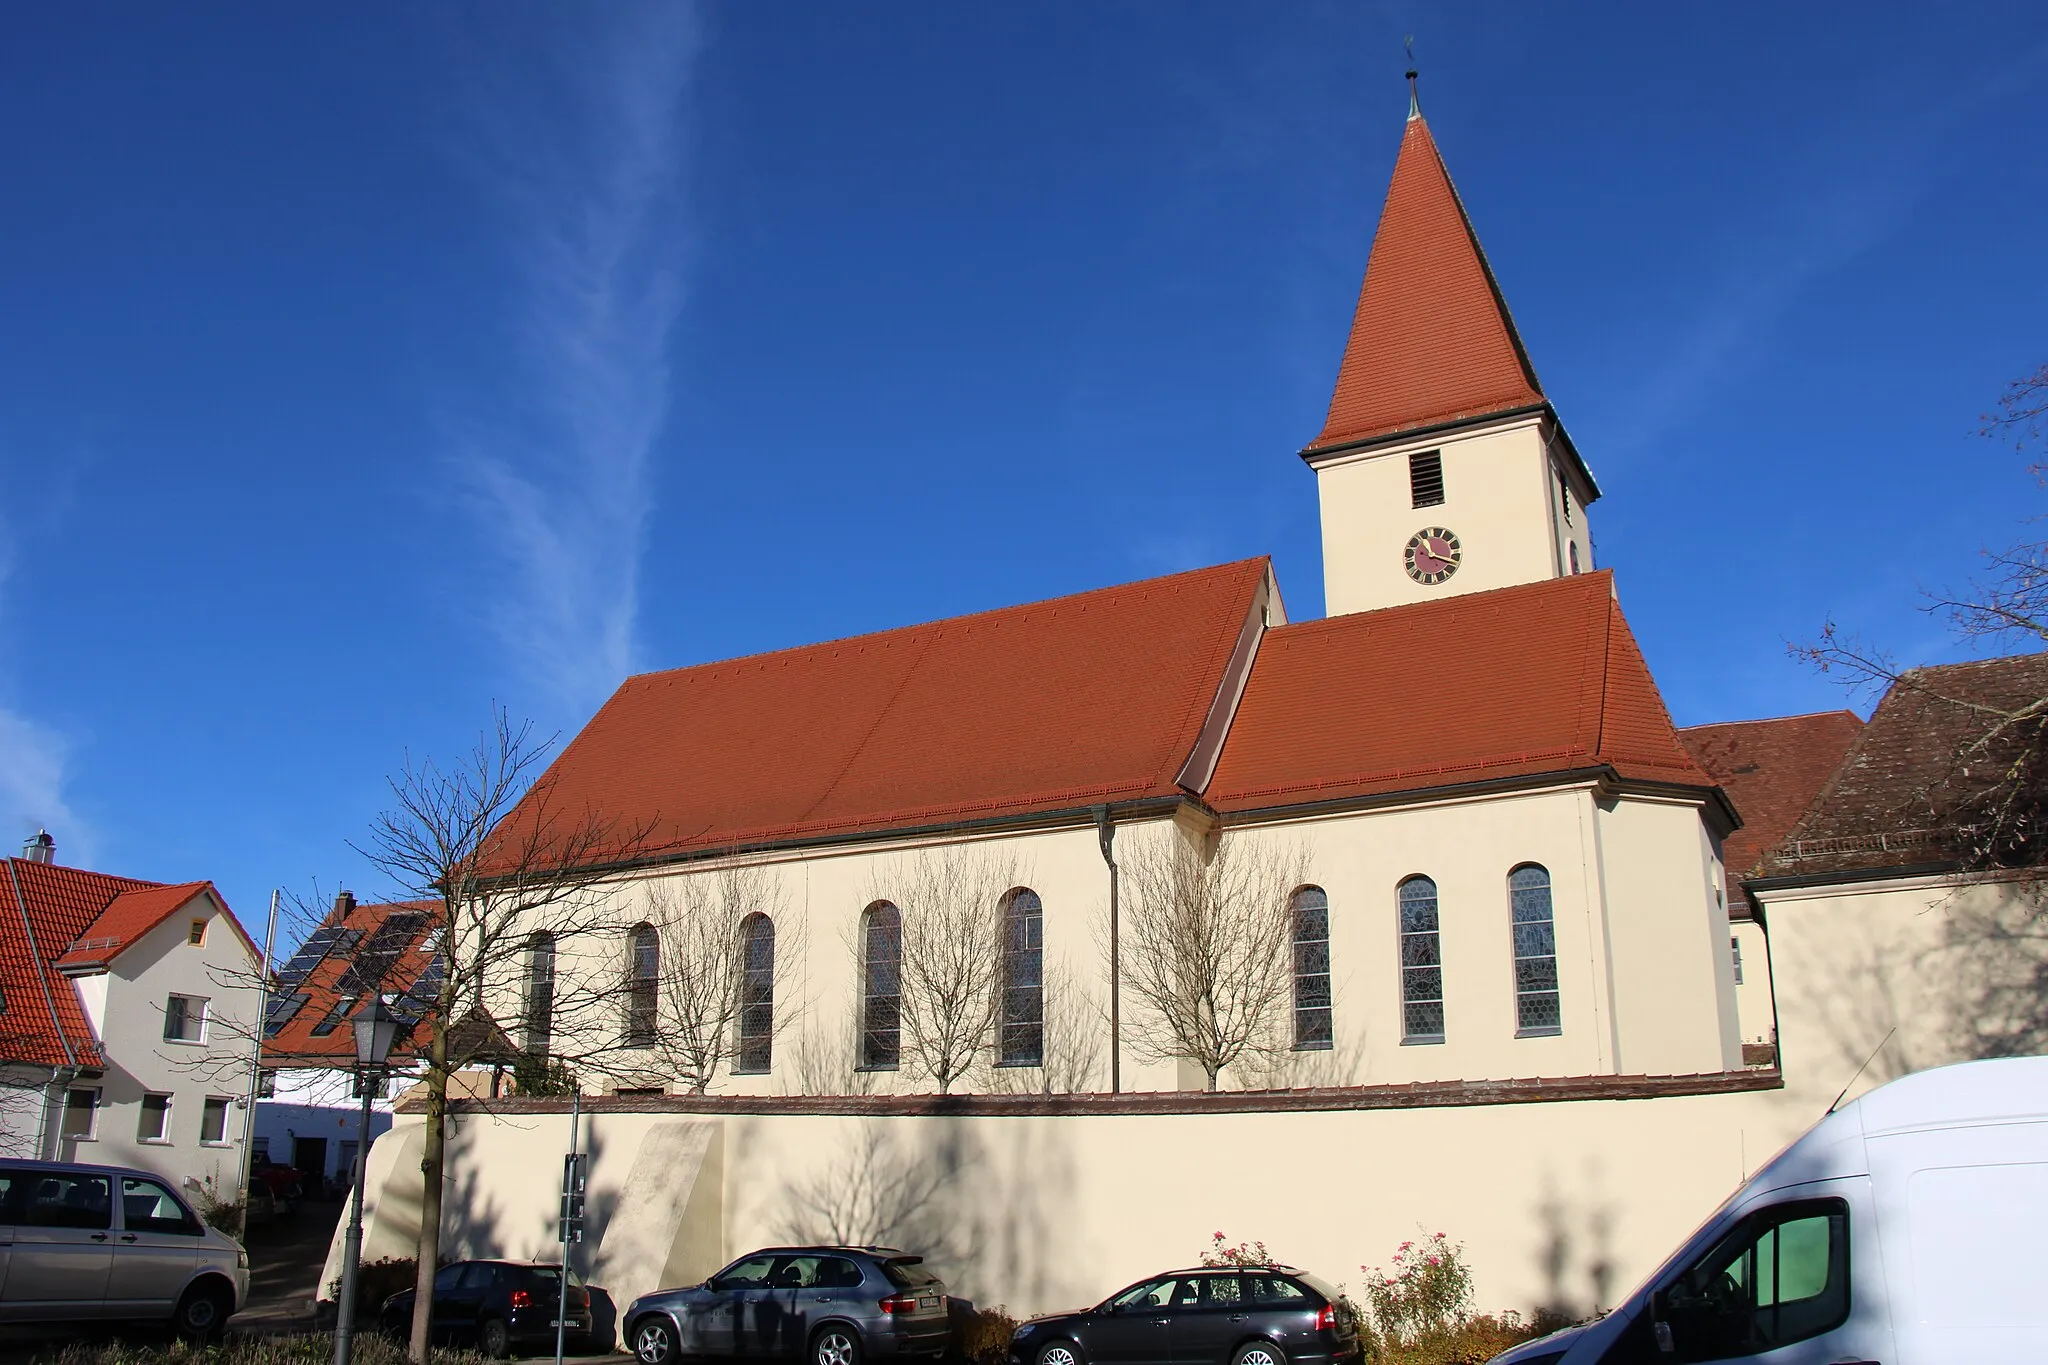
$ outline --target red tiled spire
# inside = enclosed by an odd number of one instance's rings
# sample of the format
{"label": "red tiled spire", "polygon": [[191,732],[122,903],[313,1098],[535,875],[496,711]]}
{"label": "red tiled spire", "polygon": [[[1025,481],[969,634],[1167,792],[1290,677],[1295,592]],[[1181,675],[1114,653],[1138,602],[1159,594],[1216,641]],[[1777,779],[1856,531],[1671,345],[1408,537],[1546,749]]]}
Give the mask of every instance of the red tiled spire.
{"label": "red tiled spire", "polygon": [[1545,399],[1497,285],[1424,119],[1411,109],[1325,425],[1305,454],[1417,428],[1542,404]]}

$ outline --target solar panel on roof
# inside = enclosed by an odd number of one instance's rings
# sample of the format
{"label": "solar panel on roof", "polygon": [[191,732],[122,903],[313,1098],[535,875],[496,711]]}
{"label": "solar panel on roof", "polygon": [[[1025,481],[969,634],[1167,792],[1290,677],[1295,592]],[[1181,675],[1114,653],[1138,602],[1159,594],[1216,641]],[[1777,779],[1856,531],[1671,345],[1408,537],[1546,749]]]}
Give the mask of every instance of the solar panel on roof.
{"label": "solar panel on roof", "polygon": [[303,981],[319,964],[335,944],[344,934],[360,932],[337,926],[322,926],[315,931],[276,975],[280,985],[288,987]]}
{"label": "solar panel on roof", "polygon": [[264,1034],[266,1038],[275,1037],[307,1003],[311,997],[303,992],[289,995],[274,997],[270,1000],[266,1015]]}
{"label": "solar panel on roof", "polygon": [[390,914],[374,931],[367,942],[337,982],[337,989],[349,994],[365,994],[377,988],[427,921],[427,916],[417,911]]}
{"label": "solar panel on roof", "polygon": [[415,1024],[435,1004],[445,973],[445,956],[437,953],[420,976],[407,991],[390,1005],[393,1014],[406,1024]]}

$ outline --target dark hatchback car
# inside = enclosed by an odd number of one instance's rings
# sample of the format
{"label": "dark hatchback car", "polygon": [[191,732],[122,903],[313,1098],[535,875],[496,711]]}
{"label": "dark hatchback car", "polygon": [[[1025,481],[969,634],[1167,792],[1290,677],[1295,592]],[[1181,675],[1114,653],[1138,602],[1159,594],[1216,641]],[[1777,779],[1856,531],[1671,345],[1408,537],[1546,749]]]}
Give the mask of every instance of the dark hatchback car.
{"label": "dark hatchback car", "polygon": [[1033,1319],[1017,1329],[1009,1349],[1012,1365],[1337,1365],[1359,1356],[1359,1341],[1353,1313],[1334,1287],[1290,1266],[1191,1269],[1153,1277],[1124,1289],[1090,1310]]}
{"label": "dark hatchback car", "polygon": [[[546,1263],[477,1260],[452,1263],[436,1273],[433,1294],[433,1326],[436,1341],[474,1345],[483,1355],[502,1360],[522,1348],[553,1351],[561,1296],[561,1267]],[[589,1292],[572,1271],[568,1291],[567,1333],[574,1352],[581,1355],[609,1349],[610,1342],[592,1340]],[[382,1307],[379,1324],[385,1334],[402,1339],[411,1332],[416,1293],[408,1290],[392,1296]]]}
{"label": "dark hatchback car", "polygon": [[670,1365],[680,1357],[739,1357],[807,1362],[811,1365],[860,1365],[861,1360],[934,1360],[944,1351],[950,1330],[946,1286],[922,1265],[921,1258],[888,1247],[772,1247],[743,1257],[697,1286],[655,1291],[631,1302],[623,1316],[626,1344],[644,1365]]}

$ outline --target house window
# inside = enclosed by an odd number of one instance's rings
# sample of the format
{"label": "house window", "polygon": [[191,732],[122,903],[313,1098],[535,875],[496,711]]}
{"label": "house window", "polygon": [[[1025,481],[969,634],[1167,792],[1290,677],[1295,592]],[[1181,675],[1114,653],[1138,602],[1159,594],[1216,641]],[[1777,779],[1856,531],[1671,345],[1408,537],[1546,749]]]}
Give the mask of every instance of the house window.
{"label": "house window", "polygon": [[1741,950],[1739,938],[1731,936],[1730,942],[1733,970],[1734,984],[1739,985],[1743,984],[1743,967]]}
{"label": "house window", "polygon": [[1579,553],[1575,541],[1568,544],[1570,574],[1577,575],[1580,571]]}
{"label": "house window", "polygon": [[660,945],[656,929],[642,922],[630,934],[628,1001],[625,1043],[629,1046],[644,1047],[653,1045],[656,1040],[659,991]]}
{"label": "house window", "polygon": [[1531,863],[1515,869],[1509,876],[1518,1036],[1553,1035],[1562,1031],[1550,882],[1546,868]]}
{"label": "house window", "polygon": [[262,1099],[274,1098],[276,1094],[276,1078],[277,1074],[275,1069],[266,1068],[259,1071],[257,1086],[257,1098]]}
{"label": "house window", "polygon": [[190,922],[188,929],[188,944],[192,946],[204,946],[207,928],[207,921],[203,919],[195,919]]}
{"label": "house window", "polygon": [[1427,876],[1414,876],[1401,883],[1398,889],[1404,1043],[1432,1043],[1444,1041],[1445,1021],[1437,885]]}
{"label": "house window", "polygon": [[325,1037],[333,1034],[340,1025],[353,1010],[357,1002],[354,996],[342,996],[337,998],[327,1013],[309,1029],[309,1035],[315,1037]]}
{"label": "house window", "polygon": [[1295,1048],[1300,1049],[1327,1049],[1333,1045],[1328,902],[1323,888],[1311,886],[1298,889],[1290,899],[1293,944]]}
{"label": "house window", "polygon": [[1012,891],[1005,899],[1003,914],[1004,940],[999,1065],[1042,1066],[1044,1058],[1043,962],[1043,911],[1041,898],[1028,887]]}
{"label": "house window", "polygon": [[142,1098],[137,1136],[139,1141],[147,1143],[164,1143],[169,1141],[169,1122],[172,1096],[168,1094],[145,1094]]}
{"label": "house window", "polygon": [[1567,480],[1562,469],[1557,469],[1556,476],[1564,522],[1569,527],[1572,523],[1572,501]]}
{"label": "house window", "polygon": [[740,929],[742,972],[736,1073],[761,1074],[771,1071],[774,1018],[775,933],[773,921],[763,913],[748,914]]}
{"label": "house window", "polygon": [[1409,456],[1412,502],[1413,507],[1418,509],[1443,504],[1446,500],[1441,455],[1440,451],[1416,452]]}
{"label": "house window", "polygon": [[101,1091],[96,1087],[73,1087],[66,1091],[61,1130],[61,1135],[66,1138],[89,1140],[96,1138],[96,1122]]}
{"label": "house window", "polygon": [[860,1064],[863,1069],[894,1070],[900,1065],[902,928],[900,910],[886,900],[870,906],[863,914],[862,936],[863,954],[863,1011]]}
{"label": "house window", "polygon": [[268,1163],[270,1159],[268,1138],[259,1136],[252,1139],[250,1145],[252,1162],[256,1164]]}
{"label": "house window", "polygon": [[550,1046],[555,990],[555,942],[552,935],[542,932],[529,936],[527,947],[527,967],[523,1014],[525,1050],[531,1054],[544,1055]]}
{"label": "house window", "polygon": [[228,1114],[232,1101],[229,1097],[209,1096],[204,1101],[200,1131],[201,1144],[225,1144]]}
{"label": "house window", "polygon": [[199,1044],[205,1040],[208,1001],[204,998],[172,994],[168,998],[165,1013],[164,1040]]}

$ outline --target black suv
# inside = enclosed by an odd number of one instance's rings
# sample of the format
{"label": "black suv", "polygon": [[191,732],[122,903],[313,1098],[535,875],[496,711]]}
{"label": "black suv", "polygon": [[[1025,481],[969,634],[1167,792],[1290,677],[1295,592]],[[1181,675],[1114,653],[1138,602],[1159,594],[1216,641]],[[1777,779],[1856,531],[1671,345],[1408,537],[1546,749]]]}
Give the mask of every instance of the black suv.
{"label": "black suv", "polygon": [[1012,1365],[1259,1365],[1337,1365],[1359,1354],[1358,1328],[1350,1308],[1335,1288],[1313,1276],[1285,1265],[1250,1267],[1205,1267],[1159,1275],[1128,1287],[1090,1310],[1033,1319],[1016,1329],[1009,1352]]}
{"label": "black suv", "polygon": [[[487,1357],[500,1360],[521,1347],[542,1348],[552,1355],[562,1294],[561,1266],[548,1263],[476,1260],[451,1263],[438,1270],[433,1283],[433,1327],[436,1340],[473,1343]],[[591,1334],[592,1317],[588,1290],[572,1271],[567,1296],[566,1334],[576,1355],[609,1350],[610,1340],[597,1341]],[[379,1326],[387,1335],[403,1340],[411,1332],[416,1291],[407,1290],[390,1297],[382,1307]]]}
{"label": "black suv", "polygon": [[863,1358],[936,1360],[948,1341],[949,1309],[944,1283],[923,1267],[920,1257],[881,1247],[820,1246],[769,1248],[745,1256],[696,1286],[655,1291],[631,1302],[623,1316],[626,1343],[643,1365],[673,1365],[679,1356],[773,1358],[804,1361],[812,1365],[859,1365]]}

